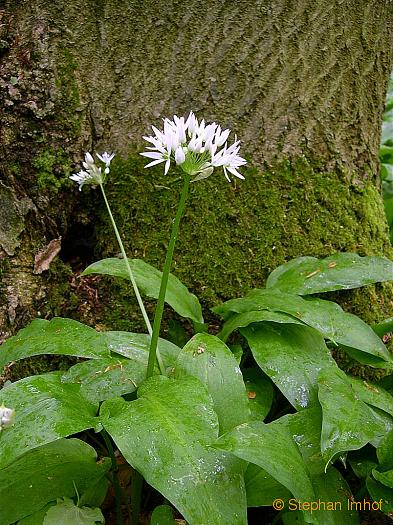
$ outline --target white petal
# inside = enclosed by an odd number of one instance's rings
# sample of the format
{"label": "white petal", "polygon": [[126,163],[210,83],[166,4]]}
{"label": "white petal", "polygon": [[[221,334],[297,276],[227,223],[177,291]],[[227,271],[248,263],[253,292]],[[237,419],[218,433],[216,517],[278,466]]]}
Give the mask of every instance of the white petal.
{"label": "white petal", "polygon": [[165,159],[160,159],[149,163],[150,164],[145,165],[144,168],[147,168],[158,164],[162,162],[164,162]]}
{"label": "white petal", "polygon": [[228,171],[237,177],[243,180],[245,180],[245,177],[236,170],[235,168],[231,167],[227,167]]}
{"label": "white petal", "polygon": [[230,131],[229,129],[225,129],[221,134],[216,136],[216,141],[215,141],[218,147],[221,147],[226,141],[227,140],[230,133]]}
{"label": "white petal", "polygon": [[197,142],[197,141],[196,137],[192,137],[188,145],[188,150],[192,152],[196,152]]}
{"label": "white petal", "polygon": [[94,164],[94,160],[92,156],[89,152],[86,152],[85,155],[85,159],[86,163],[89,163]]}
{"label": "white petal", "polygon": [[139,154],[142,156],[144,156],[148,158],[156,159],[160,159],[165,160],[163,159],[162,158],[162,153],[158,152],[144,152]]}
{"label": "white petal", "polygon": [[170,160],[169,158],[166,162],[164,171],[164,175],[168,175],[167,174],[169,170],[170,164]]}
{"label": "white petal", "polygon": [[190,137],[194,134],[196,129],[198,126],[198,122],[193,112],[191,110],[190,112],[186,122],[185,123],[185,127],[188,131],[188,133]]}
{"label": "white petal", "polygon": [[159,140],[163,142],[164,140],[164,134],[160,131],[154,126],[152,126],[153,131],[155,132],[156,136]]}
{"label": "white petal", "polygon": [[226,171],[225,165],[224,168],[223,166],[225,176],[228,181],[231,182],[231,180],[228,175]]}

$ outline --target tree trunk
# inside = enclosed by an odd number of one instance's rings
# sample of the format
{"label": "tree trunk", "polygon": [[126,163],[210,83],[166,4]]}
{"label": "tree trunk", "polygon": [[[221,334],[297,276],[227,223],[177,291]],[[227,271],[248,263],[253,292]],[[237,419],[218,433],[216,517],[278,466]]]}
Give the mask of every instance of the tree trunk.
{"label": "tree trunk", "polygon": [[[70,310],[64,298],[82,301],[68,269],[84,248],[81,261],[113,255],[118,251],[98,192],[87,189],[80,194],[68,178],[86,151],[114,151],[118,154],[106,188],[130,254],[162,267],[170,223],[179,194],[179,173],[164,177],[161,168],[143,171],[142,138],[153,124],[159,127],[162,117],[194,111],[198,116],[231,128],[242,141],[242,153],[249,161],[245,180],[228,184],[221,173],[193,185],[176,252],[174,272],[211,307],[214,301],[239,295],[251,287],[262,285],[268,272],[286,260],[301,255],[326,256],[336,251],[391,255],[377,173],[381,118],[392,61],[392,0],[254,0],[170,1],[157,4],[157,0],[5,0],[0,23],[1,142],[0,227],[2,290],[1,328],[5,337],[36,314],[49,316]],[[125,323],[124,287],[112,288],[109,298],[101,290],[99,316],[91,315],[91,323],[103,322],[107,327],[134,329],[139,325],[135,316]],[[384,293],[350,294],[356,312],[369,320],[392,315],[390,287]],[[46,271],[36,256],[40,255],[50,266]],[[79,303],[81,318],[88,307]],[[53,256],[61,243],[60,259]],[[96,237],[95,247],[88,243]]]}

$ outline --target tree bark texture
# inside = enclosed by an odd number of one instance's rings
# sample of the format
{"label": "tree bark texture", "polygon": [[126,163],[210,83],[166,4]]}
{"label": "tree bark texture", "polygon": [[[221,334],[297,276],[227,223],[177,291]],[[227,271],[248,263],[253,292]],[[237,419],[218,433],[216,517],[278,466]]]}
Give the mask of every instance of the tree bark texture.
{"label": "tree bark texture", "polygon": [[[194,111],[198,116],[231,128],[242,141],[242,153],[250,161],[245,181],[228,184],[220,173],[193,186],[176,253],[175,273],[211,306],[214,301],[239,295],[252,286],[261,286],[269,270],[297,255],[325,256],[339,250],[391,255],[378,180],[378,154],[381,121],[388,78],[392,68],[393,1],[389,0],[211,0],[168,0],[4,0],[0,13],[1,154],[0,159],[0,234],[2,285],[0,324],[5,337],[37,313],[47,316],[60,312],[53,299],[69,292],[62,288],[70,273],[54,252],[58,247],[69,252],[78,248],[71,238],[97,237],[94,257],[113,256],[117,251],[99,194],[90,189],[79,193],[68,180],[86,150],[118,152],[107,190],[130,253],[162,268],[169,227],[179,193],[179,173],[163,177],[161,168],[145,171],[138,153],[151,123],[159,127],[162,117]],[[377,295],[370,291],[365,303],[359,299],[358,311],[371,317],[392,315],[391,298],[382,307]],[[101,299],[108,304],[108,316],[101,319],[109,328],[123,327],[110,312],[122,305],[123,288]],[[47,260],[48,271],[39,261]]]}

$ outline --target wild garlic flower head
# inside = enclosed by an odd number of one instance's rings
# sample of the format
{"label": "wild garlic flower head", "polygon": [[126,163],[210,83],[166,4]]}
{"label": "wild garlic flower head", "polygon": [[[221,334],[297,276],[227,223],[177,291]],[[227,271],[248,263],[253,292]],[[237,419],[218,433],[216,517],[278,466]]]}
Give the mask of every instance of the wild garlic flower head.
{"label": "wild garlic flower head", "polygon": [[180,166],[183,171],[189,175],[194,177],[193,182],[210,176],[215,168],[222,167],[226,178],[230,182],[229,173],[243,180],[244,176],[237,169],[246,164],[245,159],[239,156],[239,141],[235,138],[235,142],[228,148],[227,141],[230,133],[229,129],[222,130],[215,122],[208,124],[203,120],[199,122],[192,111],[187,118],[174,116],[172,120],[165,118],[162,132],[152,125],[154,135],[142,137],[152,145],[147,147],[147,151],[140,154],[153,160],[144,167],[146,168],[165,162],[164,172],[166,176],[172,162]]}
{"label": "wild garlic flower head", "polygon": [[77,173],[70,176],[70,179],[78,183],[79,185],[79,190],[81,190],[84,184],[88,184],[94,187],[105,182],[106,175],[108,175],[110,171],[110,164],[115,155],[105,152],[102,154],[95,154],[98,158],[105,166],[104,171],[101,167],[97,166],[91,154],[88,151],[85,155],[85,159],[82,163],[83,169]]}
{"label": "wild garlic flower head", "polygon": [[114,153],[110,154],[106,152],[105,151],[102,155],[100,154],[96,154],[96,156],[107,166],[105,167],[109,167],[110,164],[115,155]]}
{"label": "wild garlic flower head", "polygon": [[0,432],[5,428],[12,426],[14,422],[15,414],[15,410],[8,408],[3,405],[0,405]]}

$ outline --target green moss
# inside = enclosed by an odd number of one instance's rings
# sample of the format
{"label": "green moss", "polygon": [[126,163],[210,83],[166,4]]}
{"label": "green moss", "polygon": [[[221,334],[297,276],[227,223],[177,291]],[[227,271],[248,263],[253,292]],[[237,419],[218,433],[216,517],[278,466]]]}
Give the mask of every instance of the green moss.
{"label": "green moss", "polygon": [[57,257],[51,263],[49,270],[49,274],[48,283],[50,288],[50,292],[47,297],[45,304],[40,309],[42,317],[68,316],[66,312],[70,312],[78,303],[77,299],[70,286],[70,279],[73,274],[72,270],[68,264],[66,264]]}
{"label": "green moss", "polygon": [[77,69],[77,63],[73,55],[69,49],[62,46],[59,50],[59,57],[57,61],[58,67],[56,77],[56,84],[61,97],[60,104],[62,111],[57,117],[57,122],[67,133],[70,138],[75,138],[79,137],[81,130],[81,124],[82,114],[78,111],[80,104],[80,100],[79,89],[75,73]]}
{"label": "green moss", "polygon": [[[264,286],[267,275],[275,268],[286,261],[302,255],[325,257],[338,251],[352,251],[364,255],[381,254],[381,246],[387,256],[393,257],[388,237],[380,194],[372,180],[359,182],[356,176],[346,173],[325,172],[311,166],[302,157],[295,162],[284,162],[263,171],[254,167],[245,171],[246,180],[228,184],[220,173],[192,186],[187,207],[181,226],[172,271],[201,299],[207,319],[214,326],[221,322],[209,313],[209,308],[218,302],[242,295],[252,288]],[[115,160],[107,187],[107,192],[120,230],[125,240],[127,251],[132,257],[141,258],[161,269],[164,261],[171,221],[175,213],[181,185],[181,174],[177,173],[164,177],[161,169],[144,170],[145,161],[136,154],[126,159]],[[330,298],[341,303],[346,310],[355,313],[371,324],[391,315],[392,286],[384,284],[336,294]],[[104,324],[112,328],[138,331],[144,327],[129,285],[117,280],[110,284],[106,279],[104,295]],[[95,254],[97,259],[114,256],[119,250],[103,205],[99,212],[96,235],[99,240]]]}
{"label": "green moss", "polygon": [[8,164],[8,168],[11,174],[17,177],[21,175],[21,169],[20,165],[16,162],[9,162]]}
{"label": "green moss", "polygon": [[7,380],[13,382],[26,377],[47,373],[53,371],[62,370],[66,371],[79,360],[77,358],[66,356],[49,356],[44,355],[40,356],[32,357],[18,361],[12,363],[3,370],[0,376],[0,385],[4,384]]}
{"label": "green moss", "polygon": [[36,155],[33,161],[33,165],[36,170],[37,183],[40,189],[47,188],[56,193],[60,190],[71,186],[69,178],[71,171],[71,162],[65,151],[61,148],[51,147],[43,150]]}
{"label": "green moss", "polygon": [[[7,300],[6,293],[6,282],[5,278],[10,268],[10,260],[7,258],[4,258],[0,259],[0,300],[1,304],[6,304]],[[3,329],[5,328],[4,326]]]}
{"label": "green moss", "polygon": [[[296,163],[284,163],[263,172],[253,168],[246,172],[246,180],[228,184],[222,175],[217,174],[192,186],[176,249],[173,272],[208,304],[242,294],[251,288],[263,285],[268,274],[279,265],[292,258],[302,255],[326,256],[337,251],[354,251],[362,255],[380,253],[382,245],[387,253],[391,254],[380,195],[371,181],[364,183],[362,187],[349,184],[345,174],[327,173],[313,170],[302,158]],[[162,176],[161,169],[143,171],[144,161],[132,156],[114,163],[107,190],[119,227],[124,237],[128,251],[133,257],[140,257],[161,269],[163,265],[171,220],[175,213],[181,184],[179,173],[169,177]],[[104,208],[102,208],[97,226],[99,243],[96,256],[100,257],[113,255],[119,251]]]}

